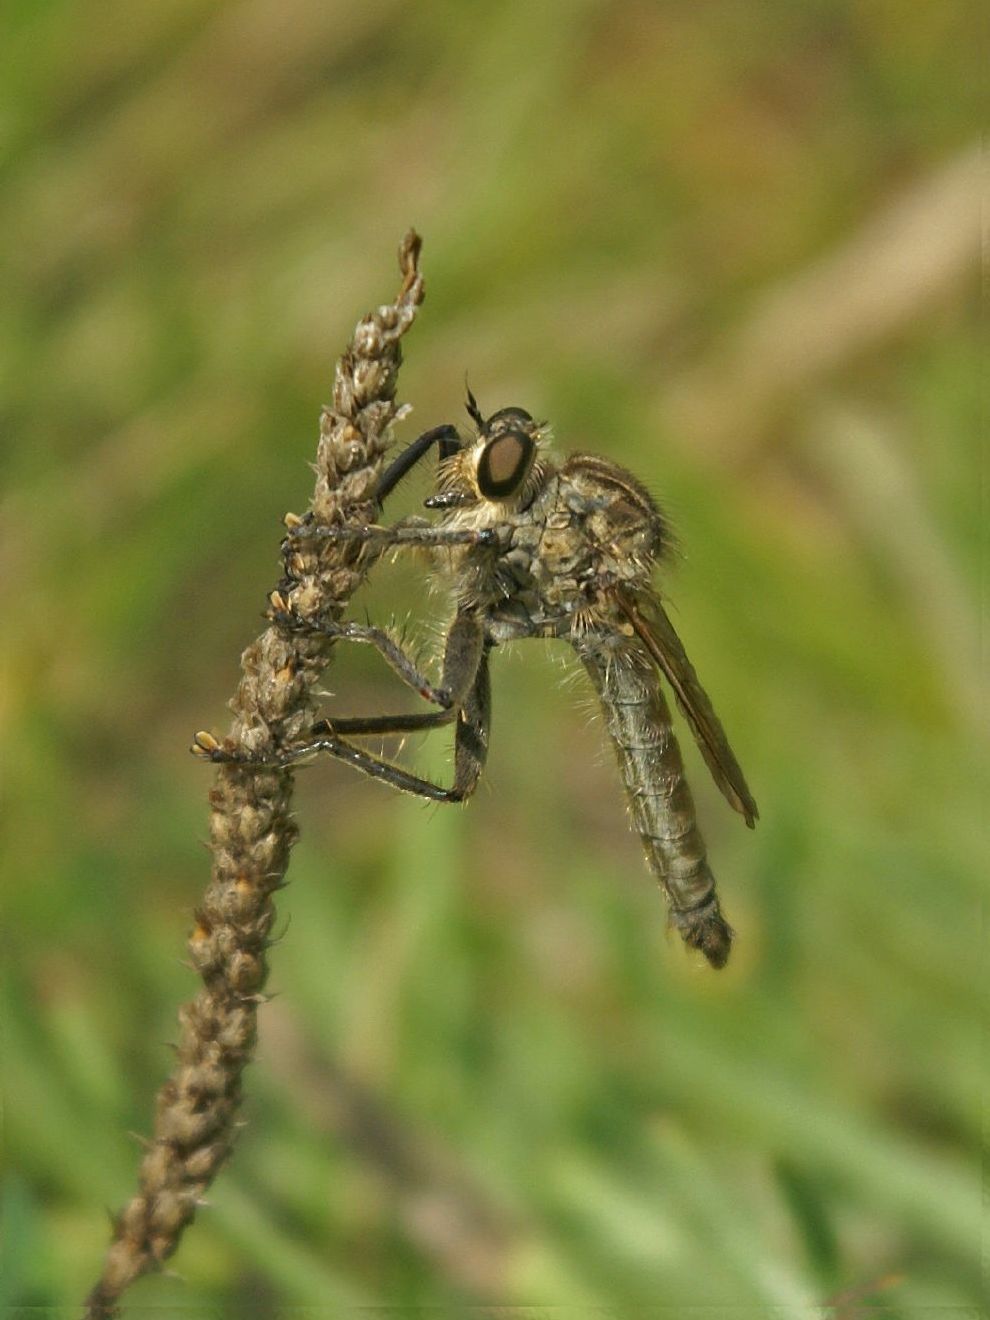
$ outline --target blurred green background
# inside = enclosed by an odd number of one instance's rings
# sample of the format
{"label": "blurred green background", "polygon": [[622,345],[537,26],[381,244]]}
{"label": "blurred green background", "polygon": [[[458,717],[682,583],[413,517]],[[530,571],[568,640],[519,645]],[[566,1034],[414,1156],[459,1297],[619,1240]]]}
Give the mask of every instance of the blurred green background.
{"label": "blurred green background", "polygon": [[[666,587],[679,626],[763,810],[752,836],[723,805],[692,747],[685,754],[737,948],[725,974],[714,975],[668,936],[583,679],[562,683],[566,657],[538,642],[495,657],[493,745],[486,785],[465,810],[436,810],[326,763],[299,774],[300,841],[292,865],[238,1149],[165,1276],[136,1285],[132,1306],[193,1306],[231,1317],[296,1305],[599,1305],[793,1316],[976,1314],[980,1305],[981,911],[986,885],[986,706],[979,703],[979,509],[975,144],[982,62],[978,6],[890,1],[407,3],[10,0],[1,44],[2,483],[0,523],[4,1101],[2,1303],[68,1308],[96,1278],[109,1232],[104,1212],[129,1198],[155,1091],[168,1072],[177,1006],[196,990],[183,945],[204,882],[207,773],[185,750],[194,728],[225,728],[225,703],[278,569],[281,514],[306,507],[320,406],[355,319],[396,290],[395,247],[409,223],[423,233],[427,300],[407,343],[399,396],[416,407],[399,438],[461,414],[465,371],[486,412],[513,402],[553,421],[560,449],[595,449],[639,472],[672,513],[685,553]],[[354,611],[401,622],[434,651],[447,607],[411,562],[384,568]],[[407,701],[375,655],[337,648],[334,709],[377,712]],[[411,765],[446,774],[449,752],[442,736],[407,748]],[[429,488],[424,468],[390,512],[412,510]]]}

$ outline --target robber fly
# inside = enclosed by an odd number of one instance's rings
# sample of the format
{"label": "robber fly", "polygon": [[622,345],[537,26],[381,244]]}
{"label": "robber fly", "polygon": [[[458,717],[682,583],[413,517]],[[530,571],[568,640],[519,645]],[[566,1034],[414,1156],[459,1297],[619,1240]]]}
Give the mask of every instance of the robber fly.
{"label": "robber fly", "polygon": [[[441,514],[436,524],[413,518],[391,527],[322,527],[300,524],[290,536],[290,543],[313,535],[363,541],[372,554],[394,546],[431,547],[456,599],[456,615],[447,633],[440,686],[434,686],[386,631],[351,623],[306,624],[289,616],[283,595],[273,594],[274,615],[285,625],[372,644],[411,688],[439,708],[428,713],[322,719],[305,741],[277,752],[264,763],[286,765],[315,752],[326,752],[402,790],[441,802],[461,802],[474,792],[486,760],[490,715],[489,653],[500,644],[531,637],[564,639],[572,645],[597,691],[637,830],[676,927],[687,945],[699,949],[715,968],[726,964],[733,934],[721,911],[659,676],[667,680],[720,791],[752,828],[758,809],[711,705],[651,582],[653,568],[669,547],[670,533],[657,504],[634,476],[597,455],[575,454],[558,464],[548,450],[548,429],[520,407],[506,407],[485,419],[469,390],[467,408],[476,433],[466,442],[450,424],[427,431],[398,456],[379,480],[379,504],[435,443],[441,453],[436,491],[424,504]],[[411,732],[454,724],[454,775],[450,788],[420,778],[348,741],[351,737]],[[193,749],[212,760],[252,760],[202,733]]]}

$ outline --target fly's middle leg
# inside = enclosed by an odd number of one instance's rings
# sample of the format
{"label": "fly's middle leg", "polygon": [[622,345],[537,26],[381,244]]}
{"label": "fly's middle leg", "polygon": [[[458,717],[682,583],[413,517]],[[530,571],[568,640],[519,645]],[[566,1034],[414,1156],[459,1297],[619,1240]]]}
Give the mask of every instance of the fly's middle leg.
{"label": "fly's middle leg", "polygon": [[427,701],[445,708],[451,705],[451,695],[444,687],[436,687],[397,640],[384,630],[371,625],[315,619],[304,619],[290,611],[281,593],[273,592],[270,598],[272,621],[289,632],[322,637],[332,640],[353,641],[373,646],[406,685]]}

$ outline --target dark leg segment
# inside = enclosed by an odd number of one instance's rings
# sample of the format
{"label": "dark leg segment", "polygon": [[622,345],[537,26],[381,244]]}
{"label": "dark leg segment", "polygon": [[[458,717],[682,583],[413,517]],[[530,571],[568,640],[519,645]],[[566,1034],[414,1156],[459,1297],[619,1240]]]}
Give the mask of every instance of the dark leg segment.
{"label": "dark leg segment", "polygon": [[453,425],[445,424],[426,431],[397,456],[381,476],[376,492],[376,501],[380,506],[391,492],[428,451],[433,443],[437,443],[441,460],[449,457],[461,447],[460,437]]}
{"label": "dark leg segment", "polygon": [[[400,790],[438,802],[459,802],[465,795],[454,789],[447,789],[430,781],[411,774],[400,767],[367,753],[362,749],[331,735],[308,744],[307,752],[325,752],[346,762],[370,777],[381,780]],[[292,758],[296,760],[297,750],[293,749]]]}
{"label": "dark leg segment", "polygon": [[454,789],[459,801],[469,797],[474,792],[487,759],[491,708],[491,701],[488,656],[489,645],[486,644],[480,659],[472,688],[464,702],[456,727]]}
{"label": "dark leg segment", "polygon": [[371,644],[378,651],[397,675],[413,690],[425,699],[445,708],[450,705],[450,695],[444,688],[436,688],[401,647],[387,632],[374,626],[351,623],[322,622],[303,620],[292,614],[279,612],[272,615],[276,621],[291,631],[337,639]]}
{"label": "dark leg segment", "polygon": [[461,800],[462,795],[410,774],[399,767],[368,754],[364,750],[337,738],[332,733],[263,758],[223,747],[207,733],[196,734],[191,750],[202,759],[216,763],[240,765],[249,768],[287,768],[306,756],[325,752],[352,765],[370,777],[382,780],[401,790],[436,801],[452,802]]}
{"label": "dark leg segment", "polygon": [[292,531],[289,540],[323,539],[327,540],[361,542],[386,548],[390,546],[437,547],[464,545],[494,547],[498,545],[498,530],[492,527],[475,530],[438,527],[429,524],[401,523],[388,528],[376,525],[356,526],[328,526],[316,524],[304,524]]}
{"label": "dark leg segment", "polygon": [[[436,801],[461,802],[474,791],[486,757],[490,698],[483,626],[476,612],[459,611],[448,633],[443,666],[443,683],[452,703],[446,709],[422,715],[345,718],[317,723],[312,732],[317,735],[265,759],[256,759],[224,748],[199,734],[192,750],[212,761],[285,767],[316,753],[326,753],[346,762],[370,777],[383,780],[397,789]],[[344,732],[354,735],[385,735],[439,727],[457,719],[454,784],[450,790],[414,775],[343,740],[338,735]]]}
{"label": "dark leg segment", "polygon": [[443,726],[454,721],[470,699],[484,654],[483,631],[477,615],[470,611],[461,611],[455,617],[447,636],[443,666],[442,689],[435,690],[437,703],[444,707],[437,712],[363,717],[345,717],[320,721],[312,730],[313,734],[383,735],[421,731]]}

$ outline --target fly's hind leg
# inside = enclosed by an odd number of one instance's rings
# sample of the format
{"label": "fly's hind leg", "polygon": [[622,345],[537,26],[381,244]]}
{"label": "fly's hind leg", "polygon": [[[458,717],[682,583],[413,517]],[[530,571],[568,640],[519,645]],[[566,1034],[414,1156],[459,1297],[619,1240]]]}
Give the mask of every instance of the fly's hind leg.
{"label": "fly's hind leg", "polygon": [[[456,803],[466,801],[475,791],[487,758],[490,718],[490,681],[486,643],[478,659],[471,687],[459,705],[434,715],[345,719],[332,722],[322,721],[313,731],[324,729],[324,735],[310,745],[312,751],[324,751],[346,762],[370,777],[379,779],[402,791],[437,802]],[[438,727],[456,718],[454,784],[448,788],[412,774],[388,761],[370,754],[337,736],[342,731],[357,736],[375,733],[405,732]],[[464,646],[464,639],[449,636],[444,668],[444,680],[456,685],[469,670],[471,645]]]}
{"label": "fly's hind leg", "polygon": [[[326,753],[349,764],[370,777],[383,780],[397,789],[436,801],[455,802],[464,800],[475,790],[487,753],[489,708],[490,704],[486,647],[481,621],[472,611],[459,611],[448,633],[443,669],[443,688],[438,690],[449,703],[441,710],[426,714],[349,717],[317,722],[306,740],[258,757],[221,743],[207,732],[197,733],[191,750],[202,759],[248,767],[286,768],[316,753]],[[419,777],[352,744],[339,735],[364,736],[421,731],[443,726],[456,721],[454,786],[446,788]]]}
{"label": "fly's hind leg", "polygon": [[[446,639],[440,688],[431,688],[435,702],[442,708],[436,712],[362,717],[343,717],[318,721],[311,732],[318,735],[326,733],[365,736],[422,731],[452,723],[463,710],[473,691],[476,676],[484,656],[484,637],[482,624],[476,613],[470,610],[462,610],[455,617]],[[415,672],[407,657],[395,646],[395,658]]]}
{"label": "fly's hind leg", "polygon": [[221,744],[207,732],[201,731],[195,735],[191,751],[201,759],[215,763],[240,766],[246,769],[286,769],[307,757],[323,752],[347,763],[370,777],[384,781],[396,788],[435,801],[452,802],[461,801],[464,795],[406,772],[402,768],[375,756],[329,732],[322,736],[261,756],[255,756]]}

